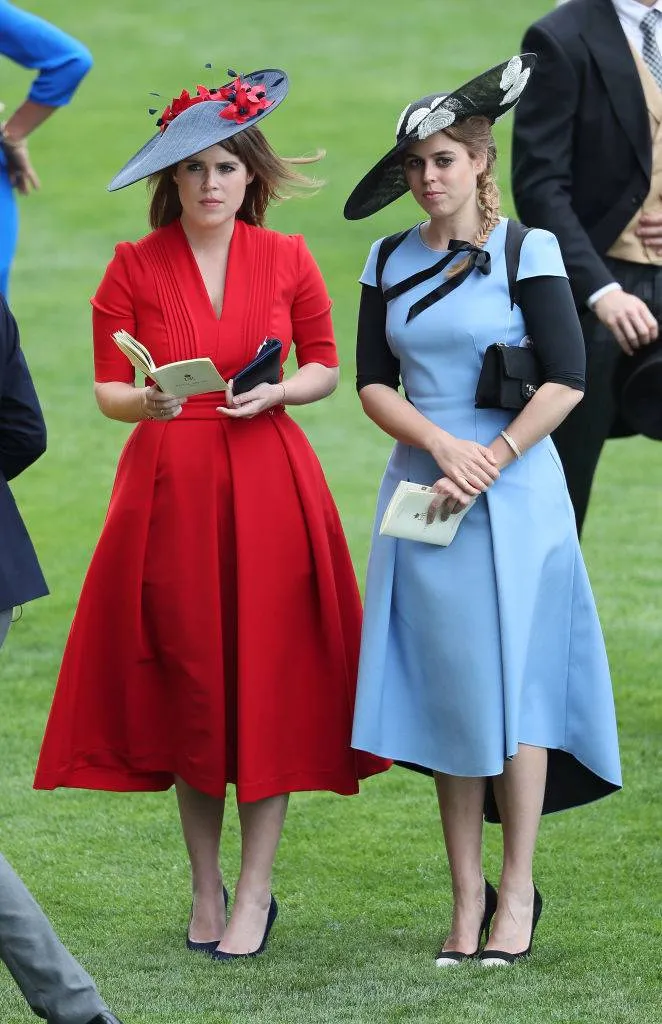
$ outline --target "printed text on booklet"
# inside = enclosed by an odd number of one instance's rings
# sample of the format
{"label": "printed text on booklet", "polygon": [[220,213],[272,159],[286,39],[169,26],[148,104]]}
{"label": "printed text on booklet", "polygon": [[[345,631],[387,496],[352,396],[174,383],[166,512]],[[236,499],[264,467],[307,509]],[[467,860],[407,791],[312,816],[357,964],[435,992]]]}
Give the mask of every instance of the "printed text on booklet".
{"label": "printed text on booklet", "polygon": [[161,391],[180,397],[184,397],[226,390],[227,384],[210,359],[206,357],[177,361],[157,367],[146,347],[139,342],[124,330],[120,330],[112,334],[114,340],[120,349],[138,371],[155,381]]}
{"label": "printed text on booklet", "polygon": [[408,481],[400,481],[385,511],[379,533],[403,539],[420,541],[441,546],[448,546],[452,541],[463,518],[472,506],[474,501],[459,512],[451,515],[443,522],[437,514],[431,524],[427,522],[427,514],[429,506],[435,494],[431,487]]}

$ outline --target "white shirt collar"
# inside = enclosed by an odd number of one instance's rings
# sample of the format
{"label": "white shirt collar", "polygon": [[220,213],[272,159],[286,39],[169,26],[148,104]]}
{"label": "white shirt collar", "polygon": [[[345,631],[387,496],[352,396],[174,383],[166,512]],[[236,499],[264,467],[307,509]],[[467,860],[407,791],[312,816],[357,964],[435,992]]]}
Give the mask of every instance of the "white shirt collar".
{"label": "white shirt collar", "polygon": [[658,0],[650,7],[635,0],[612,0],[617,13],[624,29],[635,30],[640,28],[641,22],[648,12],[653,9],[659,11],[662,15],[662,0]]}

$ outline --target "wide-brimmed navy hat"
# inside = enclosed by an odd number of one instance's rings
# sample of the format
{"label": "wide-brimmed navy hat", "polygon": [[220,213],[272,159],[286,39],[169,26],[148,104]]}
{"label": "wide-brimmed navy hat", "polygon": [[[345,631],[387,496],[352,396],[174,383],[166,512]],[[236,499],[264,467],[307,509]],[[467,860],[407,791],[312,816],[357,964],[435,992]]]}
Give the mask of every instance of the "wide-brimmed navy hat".
{"label": "wide-brimmed navy hat", "polygon": [[401,114],[397,124],[395,145],[360,181],[345,204],[344,215],[346,219],[357,220],[370,216],[409,191],[402,163],[402,154],[410,145],[471,116],[483,116],[493,123],[514,107],[527,84],[537,57],[533,52],[514,56],[508,61],[495,66],[452,92],[431,94],[409,104]]}
{"label": "wide-brimmed navy hat", "polygon": [[639,349],[633,356],[623,358],[617,376],[617,398],[620,417],[627,429],[619,432],[611,436],[623,436],[628,433],[640,434],[655,440],[662,440],[662,340]]}
{"label": "wide-brimmed navy hat", "polygon": [[213,90],[200,85],[192,96],[185,90],[167,106],[157,122],[160,131],[144,145],[115,176],[108,186],[108,191],[115,191],[141,180],[217,143],[221,143],[242,131],[255,125],[274,110],[287,94],[289,80],[281,69],[262,69],[242,77],[237,76],[225,86]]}

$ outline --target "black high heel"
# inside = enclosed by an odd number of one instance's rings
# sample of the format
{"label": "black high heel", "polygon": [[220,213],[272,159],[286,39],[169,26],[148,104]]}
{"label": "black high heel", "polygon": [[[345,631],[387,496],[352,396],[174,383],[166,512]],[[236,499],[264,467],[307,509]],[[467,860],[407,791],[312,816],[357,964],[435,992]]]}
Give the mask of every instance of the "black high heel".
{"label": "black high heel", "polygon": [[246,953],[231,953],[216,949],[211,955],[212,959],[219,961],[226,961],[256,957],[261,954],[265,950],[270,932],[278,913],[278,905],[274,896],[272,894],[265,929],[262,940],[259,946],[256,950]]}
{"label": "black high heel", "polygon": [[[190,939],[188,927],[186,937],[186,948],[191,951],[200,952],[208,954],[212,953],[216,948],[221,939],[208,942],[196,942]],[[227,889],[223,885],[223,895],[226,913],[228,908],[229,896]],[[192,918],[193,907],[189,919],[189,929]]]}
{"label": "black high heel", "polygon": [[484,951],[480,954],[479,959],[484,966],[511,966],[515,963],[529,956],[531,952],[535,929],[542,912],[543,901],[541,896],[534,883],[534,896],[532,922],[530,937],[528,947],[524,950],[515,954],[503,951],[495,950]]}
{"label": "black high heel", "polygon": [[491,922],[497,907],[497,892],[489,882],[485,879],[485,909],[479,932],[476,950],[469,954],[451,950],[440,950],[437,954],[435,961],[437,966],[454,966],[464,961],[474,959],[478,954],[482,938],[487,942]]}

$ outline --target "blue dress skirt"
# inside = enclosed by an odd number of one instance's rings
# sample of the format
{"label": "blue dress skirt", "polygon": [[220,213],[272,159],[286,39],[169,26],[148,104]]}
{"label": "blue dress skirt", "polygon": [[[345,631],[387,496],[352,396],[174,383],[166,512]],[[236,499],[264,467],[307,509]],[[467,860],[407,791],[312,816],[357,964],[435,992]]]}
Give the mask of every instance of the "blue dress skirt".
{"label": "blue dress skirt", "polygon": [[[419,769],[466,777],[497,776],[522,743],[549,748],[549,766],[543,813],[582,804],[620,788],[621,779],[612,688],[603,637],[581,552],[563,470],[552,441],[546,437],[510,466],[468,512],[449,548],[378,535],[382,515],[400,479],[431,484],[443,474],[427,452],[396,443],[380,487],[368,572],[353,745]],[[504,253],[506,222],[504,218],[488,239],[492,270],[488,277],[474,271],[462,285],[406,324],[408,308],[431,289],[429,280],[388,303],[386,340],[400,362],[402,383],[409,399],[422,414],[454,436],[488,445],[516,415],[500,409],[475,409],[474,396],[485,348],[496,340],[519,345],[527,333],[519,307],[511,311]],[[441,254],[425,245],[416,226],[385,263],[383,285],[385,289],[438,261]],[[566,275],[555,237],[534,229],[524,239],[518,278]],[[374,244],[361,281],[374,286],[378,242]],[[487,820],[499,820],[490,785],[485,808]]]}

